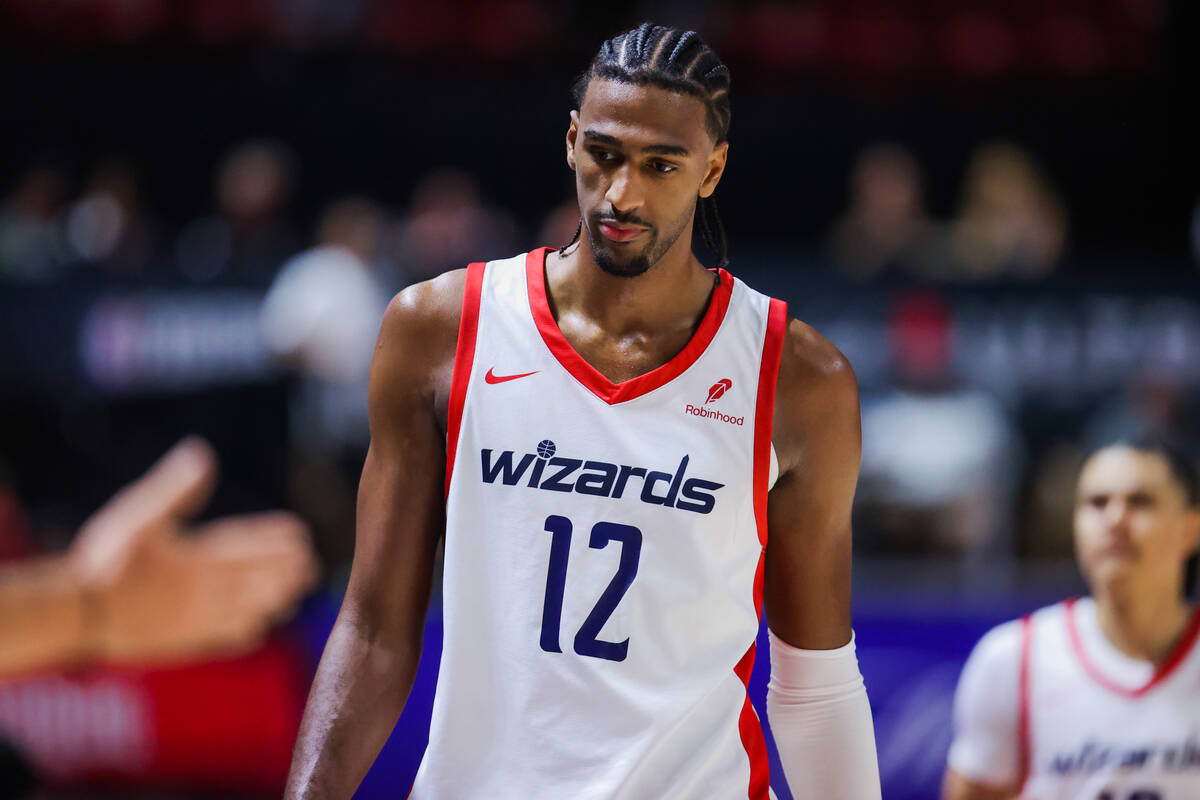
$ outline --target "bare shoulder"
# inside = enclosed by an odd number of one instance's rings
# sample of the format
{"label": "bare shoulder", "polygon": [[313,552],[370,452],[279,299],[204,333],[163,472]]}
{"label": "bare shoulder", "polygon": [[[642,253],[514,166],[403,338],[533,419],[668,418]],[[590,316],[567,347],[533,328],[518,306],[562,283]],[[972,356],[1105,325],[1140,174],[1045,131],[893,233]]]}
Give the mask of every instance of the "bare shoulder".
{"label": "bare shoulder", "polygon": [[790,317],[782,349],[776,392],[773,439],[783,472],[795,464],[813,436],[836,436],[854,440],[849,443],[857,453],[860,437],[858,388],[855,374],[847,358],[826,338],[809,325]]}
{"label": "bare shoulder", "polygon": [[373,358],[368,402],[373,411],[384,411],[401,400],[404,395],[417,394],[433,403],[439,419],[443,419],[451,381],[466,278],[466,269],[457,269],[405,288],[392,298],[384,314]]}
{"label": "bare shoulder", "polygon": [[410,338],[449,333],[456,337],[466,280],[466,269],[457,269],[442,274],[434,278],[410,285],[395,295],[389,303],[384,315],[380,336],[380,345],[392,339],[406,340]]}

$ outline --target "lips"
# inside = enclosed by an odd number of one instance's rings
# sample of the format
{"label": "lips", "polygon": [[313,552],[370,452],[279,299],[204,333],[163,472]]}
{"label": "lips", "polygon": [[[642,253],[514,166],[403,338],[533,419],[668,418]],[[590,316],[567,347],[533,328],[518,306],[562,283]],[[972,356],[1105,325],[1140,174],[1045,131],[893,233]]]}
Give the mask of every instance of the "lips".
{"label": "lips", "polygon": [[644,228],[633,226],[626,226],[608,222],[601,222],[599,226],[602,234],[607,238],[613,241],[622,243],[630,241],[636,238],[647,230]]}

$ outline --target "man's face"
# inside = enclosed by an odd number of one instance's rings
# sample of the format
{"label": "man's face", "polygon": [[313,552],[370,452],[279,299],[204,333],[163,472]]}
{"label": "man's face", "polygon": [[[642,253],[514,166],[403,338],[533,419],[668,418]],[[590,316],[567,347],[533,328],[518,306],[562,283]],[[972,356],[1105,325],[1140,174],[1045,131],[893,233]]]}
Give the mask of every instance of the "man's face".
{"label": "man's face", "polygon": [[1079,480],[1074,520],[1076,552],[1085,578],[1092,587],[1125,583],[1135,586],[1154,581],[1181,585],[1184,562],[1196,548],[1200,537],[1200,511],[1187,505],[1183,487],[1173,478],[1166,460],[1160,454],[1116,446],[1099,451],[1086,462]]}
{"label": "man's face", "polygon": [[690,249],[692,224],[697,198],[712,195],[724,167],[728,143],[715,144],[706,129],[706,108],[698,98],[653,87],[604,80],[592,80],[579,110],[572,112],[567,137],[567,162],[576,173],[577,193],[587,238],[597,263],[608,273],[629,278],[643,273],[660,260],[676,243]]}

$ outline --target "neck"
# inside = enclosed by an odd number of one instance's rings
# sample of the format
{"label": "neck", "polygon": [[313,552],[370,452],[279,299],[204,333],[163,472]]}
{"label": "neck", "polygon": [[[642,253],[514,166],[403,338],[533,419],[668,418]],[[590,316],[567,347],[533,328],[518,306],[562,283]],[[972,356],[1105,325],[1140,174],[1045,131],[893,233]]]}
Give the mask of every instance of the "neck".
{"label": "neck", "polygon": [[1100,629],[1112,645],[1126,655],[1158,665],[1164,662],[1178,643],[1189,622],[1191,611],[1179,588],[1167,582],[1152,582],[1142,586],[1134,586],[1127,582],[1116,582],[1095,587],[1094,596]]}
{"label": "neck", "polygon": [[584,232],[581,239],[561,254],[549,252],[546,261],[547,291],[557,319],[564,311],[582,315],[611,335],[619,336],[637,332],[652,334],[655,330],[677,328],[682,317],[693,320],[702,313],[707,304],[714,285],[713,275],[707,271],[691,251],[691,231],[690,226],[663,256],[643,274],[633,277],[618,277],[605,272],[596,262]]}

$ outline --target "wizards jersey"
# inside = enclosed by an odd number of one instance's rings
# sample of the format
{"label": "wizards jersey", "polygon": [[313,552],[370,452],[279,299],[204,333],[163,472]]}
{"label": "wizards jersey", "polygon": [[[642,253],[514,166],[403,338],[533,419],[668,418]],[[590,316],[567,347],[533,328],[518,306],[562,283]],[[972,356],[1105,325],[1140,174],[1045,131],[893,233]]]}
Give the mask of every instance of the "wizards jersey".
{"label": "wizards jersey", "polygon": [[[1193,647],[1200,631],[1200,611],[1195,614],[1172,654],[1159,666],[1129,658],[1115,649],[1100,630],[1093,600],[1086,598],[1057,604],[993,630],[979,643],[964,672],[956,700],[959,732],[950,754],[950,766],[970,779],[1021,786],[1021,800],[1193,800],[1200,797],[1200,648]],[[1007,703],[1014,711],[1007,719],[1001,710]]]}
{"label": "wizards jersey", "polygon": [[785,305],[755,292],[721,269],[705,315],[685,348],[663,366],[629,381],[613,384],[581,358],[562,335],[547,304],[543,249],[526,255],[469,267],[449,407],[444,592],[444,642],[428,747],[413,788],[413,798],[767,798],[769,789],[763,732],[747,694],[761,607],[767,493],[777,469],[771,444],[773,397],[786,321]]}

